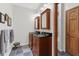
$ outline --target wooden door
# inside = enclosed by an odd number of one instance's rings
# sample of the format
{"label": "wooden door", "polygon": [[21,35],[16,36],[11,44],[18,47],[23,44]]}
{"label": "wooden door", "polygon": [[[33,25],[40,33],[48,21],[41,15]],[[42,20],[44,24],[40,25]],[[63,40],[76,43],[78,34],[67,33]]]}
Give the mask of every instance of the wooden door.
{"label": "wooden door", "polygon": [[69,54],[74,55],[79,55],[79,17],[78,19],[79,15],[78,16],[79,12],[79,10],[78,12],[79,8],[77,7],[75,8],[74,8],[70,10],[68,10],[66,15],[67,17],[67,18],[66,22],[67,20],[66,25],[66,50]]}

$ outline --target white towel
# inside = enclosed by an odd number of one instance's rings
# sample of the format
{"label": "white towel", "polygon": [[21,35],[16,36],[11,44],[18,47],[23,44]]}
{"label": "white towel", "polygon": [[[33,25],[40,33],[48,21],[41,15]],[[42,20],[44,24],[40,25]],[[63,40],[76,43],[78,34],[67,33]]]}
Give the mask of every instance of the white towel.
{"label": "white towel", "polygon": [[4,40],[5,38],[4,34],[4,30],[1,30],[1,45],[2,55],[4,55],[5,51],[4,47],[5,48]]}
{"label": "white towel", "polygon": [[4,38],[5,42],[4,40],[5,48],[5,52],[7,52],[9,44],[10,37],[10,33],[9,30],[4,30],[5,32],[5,40]]}

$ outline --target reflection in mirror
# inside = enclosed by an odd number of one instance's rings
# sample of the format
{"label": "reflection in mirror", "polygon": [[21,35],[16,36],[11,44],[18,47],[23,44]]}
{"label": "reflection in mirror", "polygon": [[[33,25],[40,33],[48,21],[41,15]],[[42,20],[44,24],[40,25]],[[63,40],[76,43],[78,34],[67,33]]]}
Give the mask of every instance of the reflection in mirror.
{"label": "reflection in mirror", "polygon": [[34,27],[35,29],[39,29],[39,24],[40,26],[39,20],[40,22],[39,16],[35,18],[35,22],[34,25],[35,23]]}
{"label": "reflection in mirror", "polygon": [[36,17],[35,21],[36,25],[35,24],[37,30],[38,28],[38,19]]}
{"label": "reflection in mirror", "polygon": [[50,29],[50,9],[46,9],[45,11],[41,13],[41,25],[42,29]]}
{"label": "reflection in mirror", "polygon": [[45,12],[42,16],[42,28],[46,28],[46,14]]}

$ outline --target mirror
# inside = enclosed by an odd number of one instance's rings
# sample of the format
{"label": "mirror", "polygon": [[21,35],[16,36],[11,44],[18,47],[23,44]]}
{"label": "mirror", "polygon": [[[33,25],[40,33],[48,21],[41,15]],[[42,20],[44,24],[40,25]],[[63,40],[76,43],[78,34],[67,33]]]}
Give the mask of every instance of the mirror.
{"label": "mirror", "polygon": [[39,16],[35,18],[35,22],[34,25],[35,23],[34,27],[35,29],[39,29],[40,27],[40,25],[39,20],[40,22]]}
{"label": "mirror", "polygon": [[46,13],[45,12],[42,16],[42,27],[43,29],[46,28],[46,15],[45,17]]}
{"label": "mirror", "polygon": [[41,25],[42,29],[50,29],[50,9],[46,9],[45,11],[41,13]]}

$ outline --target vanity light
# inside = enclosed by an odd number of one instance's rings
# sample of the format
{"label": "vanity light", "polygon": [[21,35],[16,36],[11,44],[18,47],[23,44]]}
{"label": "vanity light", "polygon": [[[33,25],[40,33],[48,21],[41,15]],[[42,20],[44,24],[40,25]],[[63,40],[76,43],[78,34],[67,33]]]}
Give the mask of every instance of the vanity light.
{"label": "vanity light", "polygon": [[50,7],[50,3],[46,3],[48,4],[44,4],[43,8],[45,9],[49,8],[50,10],[51,5]]}
{"label": "vanity light", "polygon": [[44,4],[44,7],[47,7],[48,4]]}
{"label": "vanity light", "polygon": [[40,13],[37,13],[33,15],[33,22],[34,20],[37,16],[40,16]]}
{"label": "vanity light", "polygon": [[42,12],[48,8],[51,9],[51,7],[50,3],[46,3],[48,4],[44,4],[43,7],[40,8],[41,13]]}

